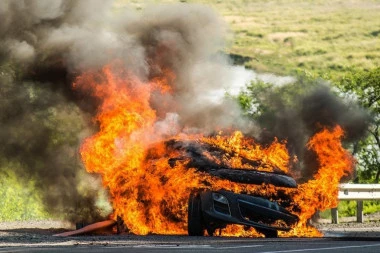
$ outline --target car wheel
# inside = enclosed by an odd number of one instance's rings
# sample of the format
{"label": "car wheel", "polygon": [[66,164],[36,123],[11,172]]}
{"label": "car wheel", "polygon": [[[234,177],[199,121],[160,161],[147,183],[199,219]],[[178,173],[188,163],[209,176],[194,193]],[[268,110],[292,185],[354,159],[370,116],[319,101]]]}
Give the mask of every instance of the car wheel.
{"label": "car wheel", "polygon": [[194,194],[192,193],[189,198],[188,205],[188,234],[191,236],[203,236],[204,234],[205,228],[203,222],[201,205],[201,201],[200,196],[198,193]]}
{"label": "car wheel", "polygon": [[278,236],[278,232],[277,230],[263,229],[257,229],[257,231],[265,235],[266,238],[277,238]]}
{"label": "car wheel", "polygon": [[209,236],[213,236],[215,232],[216,229],[211,227],[207,227],[206,229],[207,231],[207,233]]}

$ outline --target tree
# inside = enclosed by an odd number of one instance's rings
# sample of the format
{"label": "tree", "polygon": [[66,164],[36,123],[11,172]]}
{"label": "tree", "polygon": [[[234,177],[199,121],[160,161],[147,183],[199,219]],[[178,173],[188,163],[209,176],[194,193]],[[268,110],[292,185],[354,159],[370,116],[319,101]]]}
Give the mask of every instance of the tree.
{"label": "tree", "polygon": [[348,94],[370,113],[371,119],[370,125],[368,129],[368,137],[355,143],[353,151],[358,161],[358,172],[359,180],[379,183],[380,179],[380,67],[378,67],[367,71],[354,71],[342,78],[337,84],[338,87]]}

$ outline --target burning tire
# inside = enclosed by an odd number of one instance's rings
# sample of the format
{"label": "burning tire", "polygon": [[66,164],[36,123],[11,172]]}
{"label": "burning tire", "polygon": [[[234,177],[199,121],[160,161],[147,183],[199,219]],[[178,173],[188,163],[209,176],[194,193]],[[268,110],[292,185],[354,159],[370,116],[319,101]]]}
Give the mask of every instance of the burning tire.
{"label": "burning tire", "polygon": [[191,236],[202,236],[204,235],[205,227],[203,223],[201,200],[199,193],[192,193],[189,198],[188,205],[188,234]]}
{"label": "burning tire", "polygon": [[278,232],[277,230],[263,229],[256,229],[258,232],[264,234],[265,237],[268,238],[277,238],[278,236]]}

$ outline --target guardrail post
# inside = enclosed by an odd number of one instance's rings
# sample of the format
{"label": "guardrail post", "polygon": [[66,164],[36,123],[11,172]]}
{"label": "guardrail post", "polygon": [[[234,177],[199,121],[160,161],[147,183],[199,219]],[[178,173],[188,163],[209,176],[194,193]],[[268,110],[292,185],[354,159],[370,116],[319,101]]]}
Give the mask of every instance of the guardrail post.
{"label": "guardrail post", "polygon": [[358,200],[357,203],[357,222],[362,223],[363,223],[363,202],[362,200]]}
{"label": "guardrail post", "polygon": [[338,217],[338,209],[336,208],[332,208],[331,211],[332,223],[335,224],[339,224]]}

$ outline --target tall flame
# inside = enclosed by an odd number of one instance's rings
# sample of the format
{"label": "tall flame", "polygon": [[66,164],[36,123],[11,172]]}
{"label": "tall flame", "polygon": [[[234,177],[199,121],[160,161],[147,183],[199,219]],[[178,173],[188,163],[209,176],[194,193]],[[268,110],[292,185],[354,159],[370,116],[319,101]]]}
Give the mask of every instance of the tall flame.
{"label": "tall flame", "polygon": [[[232,132],[229,136],[223,133],[210,137],[174,131],[175,135],[159,134],[156,127],[158,120],[157,113],[151,106],[150,100],[153,92],[166,93],[173,92],[168,83],[175,78],[170,70],[162,76],[145,83],[126,71],[118,64],[111,64],[96,72],[87,72],[79,76],[74,83],[74,87],[88,92],[98,99],[100,105],[95,119],[99,126],[99,132],[84,141],[80,151],[86,170],[93,173],[99,173],[102,177],[104,186],[109,190],[114,212],[112,217],[121,216],[131,233],[140,234],[156,233],[165,234],[186,234],[187,200],[191,191],[195,189],[226,189],[236,192],[252,193],[281,201],[280,193],[292,199],[288,209],[300,216],[300,222],[288,233],[280,234],[284,236],[320,236],[319,232],[307,226],[307,220],[318,210],[337,206],[337,186],[340,178],[352,169],[353,160],[340,144],[344,132],[338,126],[331,131],[326,129],[314,136],[308,143],[308,147],[317,153],[320,169],[313,179],[295,189],[283,189],[269,185],[255,185],[241,184],[213,177],[188,166],[189,159],[185,157],[172,163],[168,160],[181,156],[180,151],[168,149],[165,143],[169,138],[184,141],[193,141],[203,143],[225,151],[228,156],[216,157],[206,151],[205,156],[211,159],[217,164],[224,164],[233,168],[254,169],[241,159],[260,160],[263,164],[254,168],[266,171],[280,170],[288,174],[290,157],[287,152],[286,143],[275,140],[269,147],[261,147],[252,138],[246,137],[239,131]],[[227,235],[259,235],[252,230],[247,231],[237,226],[231,226],[222,232]],[[179,128],[173,121],[172,128]]]}
{"label": "tall flame", "polygon": [[312,137],[309,141],[307,146],[316,153],[318,159],[319,167],[318,172],[314,175],[314,179],[300,185],[293,195],[293,201],[300,209],[299,215],[300,221],[294,229],[289,233],[290,235],[313,236],[318,236],[322,235],[318,231],[311,227],[309,227],[307,233],[305,233],[305,229],[307,222],[317,210],[323,210],[336,207],[338,203],[338,185],[341,178],[346,175],[352,172],[354,164],[354,160],[350,153],[343,148],[341,144],[341,139],[344,134],[343,129],[339,126],[337,126],[331,130],[326,128]]}

